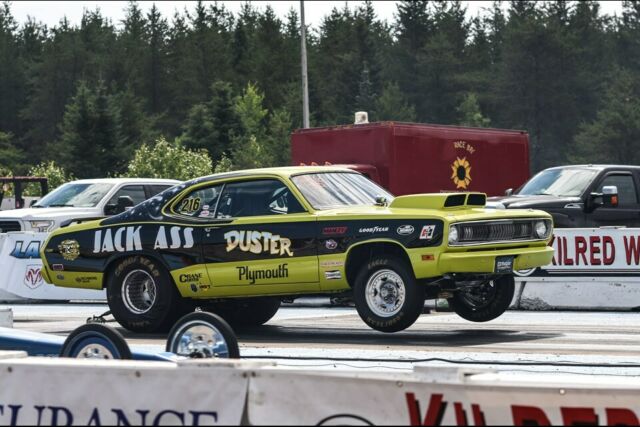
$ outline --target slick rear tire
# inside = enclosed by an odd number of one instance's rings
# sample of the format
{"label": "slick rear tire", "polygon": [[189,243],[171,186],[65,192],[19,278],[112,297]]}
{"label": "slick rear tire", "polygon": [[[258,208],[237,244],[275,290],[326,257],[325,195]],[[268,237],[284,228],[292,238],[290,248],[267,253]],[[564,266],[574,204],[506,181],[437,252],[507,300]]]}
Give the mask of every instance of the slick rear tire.
{"label": "slick rear tire", "polygon": [[207,306],[210,310],[219,315],[230,324],[233,328],[245,328],[262,326],[274,317],[280,308],[281,300],[275,297],[259,297],[261,298],[235,299],[230,299],[226,301],[214,303]]}
{"label": "slick rear tire", "polygon": [[457,291],[452,298],[448,299],[450,308],[457,314],[464,319],[473,322],[487,322],[495,319],[504,314],[511,304],[515,291],[515,282],[513,276],[503,276],[499,278],[489,281],[479,286]]}
{"label": "slick rear tire", "polygon": [[362,267],[356,278],[354,286],[354,297],[356,309],[364,322],[373,329],[383,332],[389,333],[401,331],[413,325],[423,311],[425,299],[425,290],[418,285],[410,266],[400,258],[389,256],[376,256]]}
{"label": "slick rear tire", "polygon": [[178,292],[168,271],[159,262],[143,256],[133,256],[118,261],[110,272],[107,281],[107,300],[114,318],[127,330],[139,333],[148,333],[167,332],[185,311],[185,304]]}
{"label": "slick rear tire", "polygon": [[87,324],[76,329],[68,336],[63,345],[59,357],[68,358],[115,360],[127,360],[132,359],[132,354],[125,339],[118,331],[105,325],[97,324]]}

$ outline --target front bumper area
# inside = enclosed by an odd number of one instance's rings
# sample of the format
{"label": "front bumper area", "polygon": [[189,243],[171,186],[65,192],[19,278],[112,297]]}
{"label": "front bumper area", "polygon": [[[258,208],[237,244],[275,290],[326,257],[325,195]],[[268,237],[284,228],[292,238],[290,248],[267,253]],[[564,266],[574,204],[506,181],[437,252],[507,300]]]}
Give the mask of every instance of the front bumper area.
{"label": "front bumper area", "polygon": [[441,254],[438,260],[438,269],[441,274],[464,273],[477,273],[490,274],[495,272],[496,258],[507,256],[514,256],[514,271],[523,270],[544,266],[551,263],[554,255],[554,248],[547,246],[539,246],[537,247],[480,251],[454,252]]}

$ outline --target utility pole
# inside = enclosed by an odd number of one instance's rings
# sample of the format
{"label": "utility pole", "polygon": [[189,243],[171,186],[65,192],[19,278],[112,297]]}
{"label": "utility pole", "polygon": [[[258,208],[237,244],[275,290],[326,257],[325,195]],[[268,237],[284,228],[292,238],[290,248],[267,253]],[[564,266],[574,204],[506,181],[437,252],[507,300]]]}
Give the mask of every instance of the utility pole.
{"label": "utility pole", "polygon": [[301,20],[301,57],[302,79],[303,112],[303,128],[310,128],[309,113],[309,103],[308,84],[307,61],[306,36],[305,14],[304,9],[304,0],[300,0]]}

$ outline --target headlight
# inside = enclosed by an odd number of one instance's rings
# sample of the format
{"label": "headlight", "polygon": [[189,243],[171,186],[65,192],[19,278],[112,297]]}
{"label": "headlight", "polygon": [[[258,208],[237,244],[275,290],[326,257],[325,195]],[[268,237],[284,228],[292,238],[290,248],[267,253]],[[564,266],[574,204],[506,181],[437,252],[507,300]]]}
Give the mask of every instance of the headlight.
{"label": "headlight", "polygon": [[52,229],[55,223],[54,221],[47,221],[41,220],[39,221],[30,221],[30,225],[32,230],[38,232],[47,232],[52,231]]}
{"label": "headlight", "polygon": [[458,230],[456,226],[451,226],[449,229],[449,234],[448,241],[450,245],[454,244],[458,242],[459,236]]}
{"label": "headlight", "polygon": [[548,226],[546,221],[537,221],[534,226],[536,235],[538,238],[543,239],[547,238],[549,236],[549,232],[550,230]]}

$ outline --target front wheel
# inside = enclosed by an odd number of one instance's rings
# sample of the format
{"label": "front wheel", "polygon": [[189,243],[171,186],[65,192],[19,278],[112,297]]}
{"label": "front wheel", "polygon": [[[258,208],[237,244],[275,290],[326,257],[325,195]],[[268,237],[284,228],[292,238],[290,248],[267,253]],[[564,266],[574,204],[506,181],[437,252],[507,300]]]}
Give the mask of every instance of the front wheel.
{"label": "front wheel", "polygon": [[133,332],[144,333],[164,332],[168,331],[182,314],[184,304],[168,272],[165,268],[155,261],[142,256],[136,256],[123,259],[117,263],[108,278],[107,283],[107,300],[113,315],[120,325]]}
{"label": "front wheel", "polygon": [[409,265],[400,259],[392,256],[378,256],[362,267],[356,279],[354,286],[354,297],[356,309],[364,322],[373,329],[388,333],[401,331],[413,325],[423,311],[425,299],[425,292],[423,288],[419,287]]}
{"label": "front wheel", "polygon": [[461,284],[460,288],[449,301],[450,308],[463,319],[474,322],[487,322],[495,319],[502,315],[510,306],[515,292],[515,282],[513,276],[503,276],[496,279],[477,283]]}

